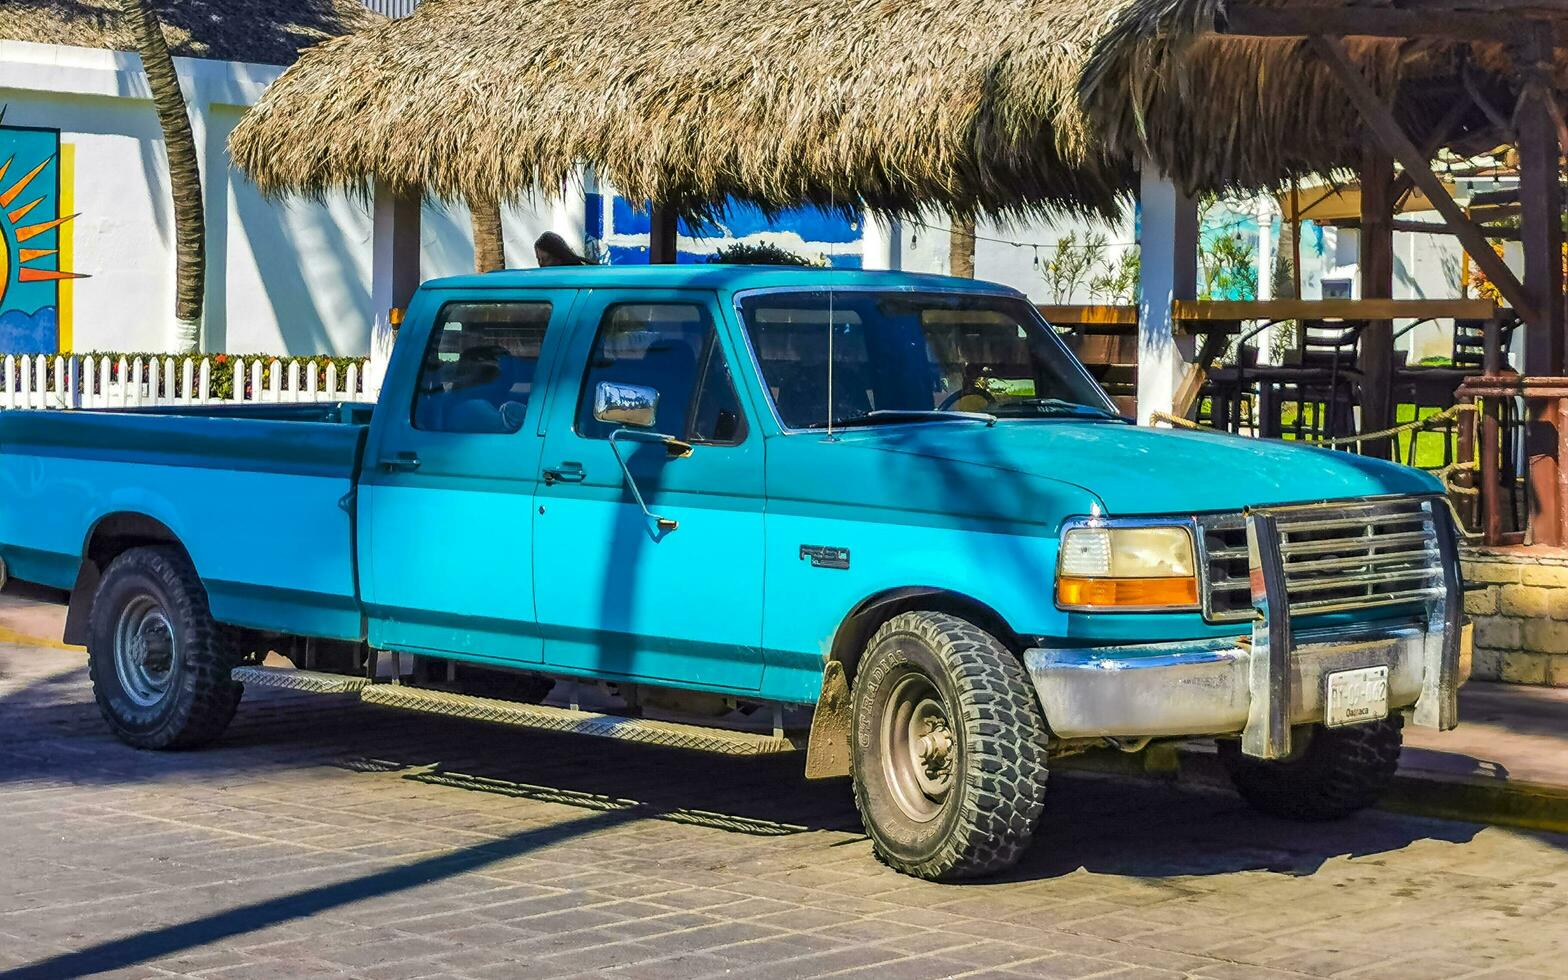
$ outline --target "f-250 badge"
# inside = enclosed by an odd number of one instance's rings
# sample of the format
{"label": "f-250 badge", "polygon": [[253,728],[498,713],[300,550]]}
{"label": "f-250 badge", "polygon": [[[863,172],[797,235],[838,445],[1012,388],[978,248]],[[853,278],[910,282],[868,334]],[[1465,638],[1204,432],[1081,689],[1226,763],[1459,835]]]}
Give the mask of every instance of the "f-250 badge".
{"label": "f-250 badge", "polygon": [[801,545],[799,553],[800,559],[804,560],[809,558],[812,566],[817,568],[846,569],[850,568],[850,554],[849,549],[827,546]]}

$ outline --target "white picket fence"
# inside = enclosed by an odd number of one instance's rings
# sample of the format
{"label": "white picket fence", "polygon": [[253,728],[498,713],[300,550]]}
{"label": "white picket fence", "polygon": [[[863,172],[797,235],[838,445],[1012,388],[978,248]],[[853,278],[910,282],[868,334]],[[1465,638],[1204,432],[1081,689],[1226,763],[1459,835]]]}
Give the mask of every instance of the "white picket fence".
{"label": "white picket fence", "polygon": [[233,357],[235,380],[231,396],[214,396],[212,381],[214,362],[211,357],[126,357],[42,354],[38,355],[6,355],[0,363],[0,408],[54,409],[307,402],[373,401],[377,393],[368,358],[351,364],[342,372],[334,362],[307,371],[300,362],[261,357]]}

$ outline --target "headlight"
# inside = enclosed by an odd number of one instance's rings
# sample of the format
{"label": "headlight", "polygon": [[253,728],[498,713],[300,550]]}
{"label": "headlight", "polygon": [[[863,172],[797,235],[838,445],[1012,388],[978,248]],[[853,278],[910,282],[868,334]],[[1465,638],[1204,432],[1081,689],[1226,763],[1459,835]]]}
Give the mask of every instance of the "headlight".
{"label": "headlight", "polygon": [[1062,609],[1121,610],[1185,609],[1198,607],[1198,587],[1193,537],[1190,528],[1184,525],[1118,524],[1114,521],[1070,526],[1062,536],[1057,579],[1057,600]]}

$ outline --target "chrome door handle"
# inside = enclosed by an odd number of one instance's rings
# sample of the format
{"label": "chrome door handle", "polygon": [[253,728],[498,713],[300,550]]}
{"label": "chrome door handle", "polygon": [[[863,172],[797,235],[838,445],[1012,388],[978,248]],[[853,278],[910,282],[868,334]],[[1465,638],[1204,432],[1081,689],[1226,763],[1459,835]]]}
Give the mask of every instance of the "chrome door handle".
{"label": "chrome door handle", "polygon": [[580,483],[586,479],[586,472],[581,463],[568,461],[543,470],[543,478],[545,483],[549,485],[559,482]]}
{"label": "chrome door handle", "polygon": [[383,456],[378,461],[379,467],[388,472],[411,472],[417,470],[422,465],[417,455],[411,452],[401,452],[394,456]]}

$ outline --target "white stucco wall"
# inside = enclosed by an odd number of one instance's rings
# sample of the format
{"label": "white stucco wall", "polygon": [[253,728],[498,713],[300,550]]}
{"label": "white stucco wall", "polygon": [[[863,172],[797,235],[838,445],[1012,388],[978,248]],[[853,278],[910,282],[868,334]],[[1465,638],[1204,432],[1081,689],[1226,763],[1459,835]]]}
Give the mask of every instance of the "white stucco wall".
{"label": "white stucco wall", "polygon": [[[73,269],[89,277],[74,282],[71,345],[74,350],[167,351],[174,304],[174,240],[162,135],[135,55],[92,49],[0,41],[0,100],[7,125],[60,129],[62,143],[75,146]],[[281,70],[275,67],[176,58],[202,158],[207,224],[207,304],[203,326],[204,349],[235,353],[366,354],[371,326],[369,204],[339,194],[322,202],[264,199],[228,162],[224,141],[242,114]],[[472,270],[471,228],[465,207],[428,204],[423,217],[422,273],[426,278]],[[531,261],[531,241],[553,223],[550,204],[512,208],[505,217],[508,253]]]}
{"label": "white stucco wall", "polygon": [[[1091,233],[1104,236],[1107,245],[1100,255],[1102,262],[1115,262],[1135,241],[1134,219],[1130,216],[1116,223],[1062,217],[1054,220],[1019,220],[985,219],[976,223],[975,278],[1002,283],[1021,290],[1037,303],[1087,303],[1104,299],[1091,296],[1087,284],[1080,284],[1069,296],[1055,297],[1043,273],[1057,241],[1071,235],[1081,242]],[[899,223],[901,269],[922,273],[947,274],[950,270],[950,229],[948,219],[940,216]]]}

